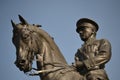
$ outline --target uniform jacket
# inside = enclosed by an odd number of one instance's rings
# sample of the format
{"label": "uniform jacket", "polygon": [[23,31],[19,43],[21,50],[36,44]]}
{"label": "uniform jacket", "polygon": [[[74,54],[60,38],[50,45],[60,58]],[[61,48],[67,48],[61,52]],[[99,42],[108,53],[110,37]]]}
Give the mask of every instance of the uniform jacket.
{"label": "uniform jacket", "polygon": [[105,66],[106,63],[110,60],[111,56],[111,45],[109,41],[105,39],[102,39],[98,40],[92,40],[87,43],[83,44],[81,48],[77,50],[76,55],[75,53],[75,58],[78,59],[79,59],[79,61],[83,63],[83,65],[77,66],[78,71],[82,74],[86,74],[92,71],[93,71],[93,73],[97,74],[96,71],[97,71],[101,74],[100,75],[104,74],[102,75],[106,75],[104,71],[100,72],[98,70],[103,70]]}

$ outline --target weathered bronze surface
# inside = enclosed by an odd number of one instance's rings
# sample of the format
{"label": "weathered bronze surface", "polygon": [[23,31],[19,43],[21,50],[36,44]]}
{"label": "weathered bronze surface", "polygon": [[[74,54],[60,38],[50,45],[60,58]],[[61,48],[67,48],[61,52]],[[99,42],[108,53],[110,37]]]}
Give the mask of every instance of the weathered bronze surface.
{"label": "weathered bronze surface", "polygon": [[[35,58],[36,58],[37,66],[37,72],[30,75],[39,75],[41,79],[42,80],[84,80],[82,75],[80,74],[79,74],[73,66],[69,66],[63,56],[53,39],[50,35],[40,28],[40,25],[36,25],[34,24],[32,25],[28,24],[28,23],[23,17],[19,15],[20,22],[21,23],[17,24],[11,20],[11,21],[13,28],[13,36],[12,40],[14,45],[15,45],[16,49],[16,59],[15,63],[18,68],[25,73],[30,71],[35,68],[32,68],[32,63],[34,59]],[[106,58],[106,55],[100,58],[102,58],[102,59]],[[106,54],[106,50],[103,52]],[[102,63],[106,62],[107,61],[103,61]],[[86,60],[86,64],[87,62],[89,60]],[[105,44],[107,44],[106,42]],[[101,62],[101,60],[99,61]],[[96,65],[99,65],[100,63],[99,64]],[[104,40],[103,41],[104,43]],[[102,55],[102,52],[101,53]]]}
{"label": "weathered bronze surface", "polygon": [[94,21],[90,19],[86,18],[83,18],[79,20],[78,21],[76,25],[77,26],[76,31],[79,35],[82,41],[84,41],[84,43],[81,48],[78,49],[75,55],[75,63],[73,63],[73,66],[75,66],[80,74],[83,75],[86,80],[109,80],[105,70],[104,71],[105,65],[110,59],[111,57],[111,45],[109,41],[105,39],[101,39],[97,40],[96,38],[96,34],[99,28],[98,24]]}

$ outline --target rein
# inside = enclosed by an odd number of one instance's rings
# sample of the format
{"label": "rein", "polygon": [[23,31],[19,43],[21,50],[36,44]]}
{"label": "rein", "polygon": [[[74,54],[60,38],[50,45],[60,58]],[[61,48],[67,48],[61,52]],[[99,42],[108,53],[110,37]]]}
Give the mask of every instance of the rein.
{"label": "rein", "polygon": [[39,75],[41,73],[45,73],[58,71],[64,69],[69,69],[69,71],[75,70],[76,69],[72,67],[74,66],[69,66],[69,65],[56,62],[50,63],[51,62],[46,63],[46,61],[44,65],[53,65],[54,67],[55,68],[44,70],[39,70],[35,68],[31,68],[34,70],[32,72],[31,70],[28,74],[28,75],[33,76]]}
{"label": "rein", "polygon": [[45,70],[38,70],[34,69],[34,68],[32,69],[37,71],[32,71],[28,74],[31,76],[35,76],[40,74],[41,73],[54,72],[59,70],[66,69],[63,67],[58,67],[60,68],[56,68]]}

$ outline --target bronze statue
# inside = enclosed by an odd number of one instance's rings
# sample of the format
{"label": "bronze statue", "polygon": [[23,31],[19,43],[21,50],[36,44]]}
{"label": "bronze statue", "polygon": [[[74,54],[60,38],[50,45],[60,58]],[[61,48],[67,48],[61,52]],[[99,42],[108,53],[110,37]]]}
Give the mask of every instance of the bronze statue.
{"label": "bronze statue", "polygon": [[[13,28],[13,36],[12,40],[14,45],[15,45],[16,49],[16,59],[15,63],[18,68],[22,71],[26,73],[27,72],[31,71],[33,69],[37,71],[34,73],[30,73],[30,75],[36,75],[40,76],[41,80],[85,80],[82,78],[84,77],[80,75],[73,66],[69,66],[63,56],[61,52],[57,46],[53,39],[50,35],[40,28],[40,25],[36,25],[34,24],[32,25],[28,24],[28,23],[23,17],[19,15],[19,20],[20,18],[21,23],[17,24],[11,20],[11,21]],[[32,62],[36,57],[37,69],[32,68]]]}
{"label": "bronze statue", "polygon": [[105,39],[103,39],[97,40],[96,38],[96,34],[99,28],[98,24],[94,21],[90,19],[86,18],[81,18],[83,19],[78,20],[76,24],[77,28],[76,27],[76,32],[78,33],[82,41],[84,41],[84,43],[81,48],[78,49],[75,55],[75,63],[73,63],[73,66],[75,66],[80,74],[83,75],[86,80],[109,80],[105,70],[104,71],[105,65],[110,59],[111,57],[111,45],[109,41]]}

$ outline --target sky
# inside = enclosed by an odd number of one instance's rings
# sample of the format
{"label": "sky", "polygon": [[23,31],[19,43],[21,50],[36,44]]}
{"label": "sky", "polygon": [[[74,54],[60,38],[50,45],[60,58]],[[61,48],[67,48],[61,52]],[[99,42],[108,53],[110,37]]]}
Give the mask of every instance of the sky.
{"label": "sky", "polygon": [[[27,21],[28,23],[33,24],[41,24],[43,29],[49,33],[54,39],[59,48],[69,64],[70,64],[75,61],[74,60],[74,55],[76,52],[78,48],[80,48],[83,43],[80,39],[78,35],[75,30],[76,30],[76,23],[78,19],[83,18],[89,18],[97,22],[100,28],[97,34],[97,39],[99,39],[104,38],[109,40],[112,46],[112,56],[110,61],[106,64],[106,68],[105,69],[110,79],[111,80],[118,80],[120,75],[119,76],[120,61],[119,63],[120,52],[120,48],[119,50],[120,45],[119,40],[120,42],[120,37],[119,35],[120,29],[119,25],[120,21],[120,1],[118,0],[0,0],[0,80],[39,80],[39,77],[36,76],[32,77],[27,75],[20,71],[19,70],[14,64],[15,58],[16,60],[15,48],[12,42],[12,31],[11,18],[14,22],[18,23],[20,22],[18,18],[19,14],[23,16]],[[35,64],[32,65],[35,66]]]}

